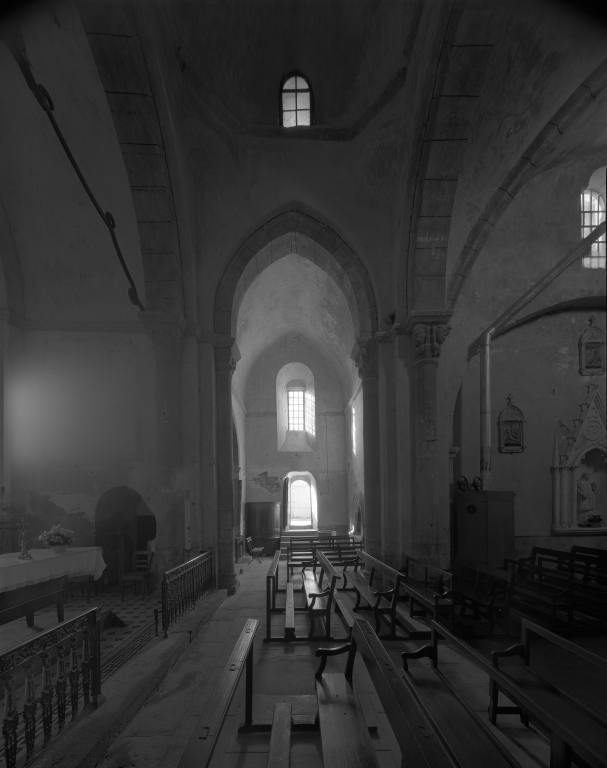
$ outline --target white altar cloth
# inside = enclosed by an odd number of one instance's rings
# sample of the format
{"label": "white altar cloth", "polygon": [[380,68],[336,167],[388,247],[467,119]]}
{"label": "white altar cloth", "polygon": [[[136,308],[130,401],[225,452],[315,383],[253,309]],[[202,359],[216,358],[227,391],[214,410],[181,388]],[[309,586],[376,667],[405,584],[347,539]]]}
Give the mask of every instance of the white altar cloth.
{"label": "white altar cloth", "polygon": [[29,551],[34,559],[23,561],[18,559],[19,552],[0,555],[0,593],[11,590],[65,576],[89,574],[98,579],[102,574],[106,566],[103,559],[101,547],[70,547],[63,553],[56,553],[49,549],[33,549]]}

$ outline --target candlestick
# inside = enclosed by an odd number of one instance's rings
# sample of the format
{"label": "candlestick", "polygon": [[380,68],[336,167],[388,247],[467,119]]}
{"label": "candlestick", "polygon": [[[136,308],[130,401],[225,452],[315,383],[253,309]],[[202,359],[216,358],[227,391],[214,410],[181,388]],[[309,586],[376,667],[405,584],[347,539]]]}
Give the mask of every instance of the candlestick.
{"label": "candlestick", "polygon": [[20,542],[21,546],[21,551],[17,559],[25,561],[28,560],[33,560],[32,555],[27,551],[26,542],[26,538],[25,533],[29,526],[28,525],[22,516],[21,520],[21,538]]}

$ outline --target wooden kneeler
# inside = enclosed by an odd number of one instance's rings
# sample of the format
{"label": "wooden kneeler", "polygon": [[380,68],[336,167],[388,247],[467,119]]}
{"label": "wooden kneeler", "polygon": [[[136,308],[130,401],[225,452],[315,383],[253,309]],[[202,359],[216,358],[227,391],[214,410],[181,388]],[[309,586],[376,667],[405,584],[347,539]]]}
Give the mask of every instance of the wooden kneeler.
{"label": "wooden kneeler", "polygon": [[269,753],[267,768],[289,768],[290,762],[290,746],[292,705],[287,703],[279,703],[274,705],[274,710]]}

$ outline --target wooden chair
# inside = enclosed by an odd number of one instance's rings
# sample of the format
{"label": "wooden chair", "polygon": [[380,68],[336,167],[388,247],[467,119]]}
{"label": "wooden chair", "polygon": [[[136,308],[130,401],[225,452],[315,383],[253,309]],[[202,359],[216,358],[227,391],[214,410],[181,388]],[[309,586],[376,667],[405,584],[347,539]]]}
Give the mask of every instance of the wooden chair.
{"label": "wooden chair", "polygon": [[67,577],[65,589],[65,602],[67,603],[69,596],[73,596],[72,587],[77,584],[80,584],[81,595],[84,599],[85,585],[86,587],[87,595],[86,593],[87,603],[90,602],[91,590],[92,586],[97,597],[98,591],[97,584],[94,579],[90,574],[84,574],[82,575],[75,575]]}
{"label": "wooden chair", "polygon": [[251,556],[251,560],[249,564],[255,560],[257,560],[260,564],[264,561],[261,559],[263,555],[264,547],[254,547],[251,537],[246,537],[246,545],[247,553]]}
{"label": "wooden chair", "polygon": [[122,600],[124,600],[125,587],[133,585],[137,594],[137,584],[141,582],[142,588],[142,600],[145,599],[146,585],[149,593],[149,577],[154,556],[154,552],[146,550],[133,552],[133,570],[128,572],[124,572],[124,554],[121,548],[121,561],[120,576],[122,591]]}

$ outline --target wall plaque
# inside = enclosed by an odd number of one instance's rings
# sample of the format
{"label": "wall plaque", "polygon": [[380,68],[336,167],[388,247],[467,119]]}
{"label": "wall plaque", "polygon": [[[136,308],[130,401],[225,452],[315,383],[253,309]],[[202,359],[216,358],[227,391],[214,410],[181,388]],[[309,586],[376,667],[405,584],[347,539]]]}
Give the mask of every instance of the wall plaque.
{"label": "wall plaque", "polygon": [[597,375],[601,375],[605,373],[605,335],[602,330],[594,325],[596,317],[592,314],[588,320],[589,325],[580,336],[578,341],[579,355],[579,373],[584,376]]}
{"label": "wall plaque", "polygon": [[498,436],[499,440],[498,449],[500,453],[515,453],[524,451],[523,426],[525,420],[521,410],[512,403],[512,395],[508,395],[507,400],[507,405],[500,413],[498,417]]}

